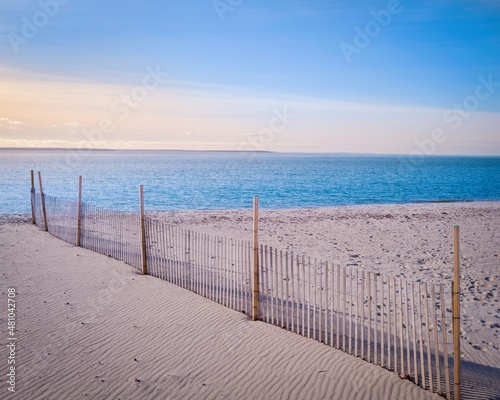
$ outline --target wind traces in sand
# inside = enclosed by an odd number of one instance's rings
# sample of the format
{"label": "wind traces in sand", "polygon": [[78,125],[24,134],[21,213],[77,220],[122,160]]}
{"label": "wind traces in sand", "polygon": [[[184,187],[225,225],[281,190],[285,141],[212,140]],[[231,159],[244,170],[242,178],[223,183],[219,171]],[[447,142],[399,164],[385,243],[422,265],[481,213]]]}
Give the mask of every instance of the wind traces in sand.
{"label": "wind traces in sand", "polygon": [[[148,276],[141,276],[121,262],[63,243],[27,225],[4,225],[0,255],[10,267],[4,278],[19,288],[19,298],[23,299],[19,321],[22,326],[19,339],[23,346],[23,372],[17,389],[21,398],[107,398],[176,399],[197,398],[248,399],[261,398],[284,399],[320,398],[343,399],[382,399],[396,398],[423,399],[438,398],[380,368],[323,345],[262,322],[252,322],[246,316],[168,283]],[[98,295],[109,289],[110,296]],[[95,303],[88,301],[93,298],[100,300]]]}

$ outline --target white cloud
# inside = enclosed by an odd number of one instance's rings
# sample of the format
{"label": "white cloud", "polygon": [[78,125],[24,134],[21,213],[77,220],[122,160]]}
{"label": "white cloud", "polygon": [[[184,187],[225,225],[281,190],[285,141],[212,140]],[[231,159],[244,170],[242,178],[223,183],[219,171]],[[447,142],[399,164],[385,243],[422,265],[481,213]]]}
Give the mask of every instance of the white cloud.
{"label": "white cloud", "polygon": [[16,130],[20,129],[20,125],[23,125],[24,123],[20,121],[15,120],[5,117],[0,117],[0,127],[4,127],[9,129],[12,130]]}
{"label": "white cloud", "polygon": [[[0,97],[0,110],[13,118],[0,117],[3,132],[11,133],[11,138],[19,132],[10,132],[8,126],[16,127],[22,124],[15,116],[26,122],[22,138],[39,140],[26,142],[26,146],[74,147],[87,138],[83,130],[98,130],[100,119],[109,118],[116,129],[101,135],[91,134],[101,140],[95,145],[101,148],[182,149],[204,150],[226,149],[237,150],[241,142],[252,145],[264,127],[280,127],[280,121],[290,121],[285,130],[275,130],[273,137],[264,137],[267,142],[258,144],[272,151],[348,152],[408,154],[418,149],[417,141],[426,141],[436,128],[444,129],[447,138],[446,142],[435,146],[435,154],[495,154],[500,146],[497,132],[500,121],[500,113],[474,112],[458,128],[443,119],[445,109],[348,101],[253,92],[241,89],[183,82],[160,88],[136,108],[131,109],[125,120],[109,107],[120,93],[128,93],[131,87],[124,85],[100,84],[74,82],[37,75],[28,79],[15,76],[9,80],[0,77],[0,86],[8,88]],[[202,137],[205,141],[193,141]]]}
{"label": "white cloud", "polygon": [[39,140],[17,139],[0,139],[0,147],[7,147],[5,148],[14,147],[36,147],[34,148],[52,147],[63,148],[68,147],[69,142],[64,141],[60,140]]}
{"label": "white cloud", "polygon": [[[110,149],[126,150],[133,149],[174,150],[250,150],[261,150],[257,148],[248,148],[247,143],[240,142],[218,141],[211,142],[205,141],[182,141],[178,142],[160,141],[104,141],[92,144],[84,141],[46,140],[12,139],[0,139],[0,147],[27,147],[42,148],[46,147],[61,148]],[[266,150],[278,151],[295,150],[296,143],[277,143],[271,148],[266,148]],[[301,146],[311,147],[313,144],[301,144]]]}
{"label": "white cloud", "polygon": [[9,119],[11,118],[1,117],[0,116],[0,121],[4,122],[8,125],[23,125],[24,123],[20,121]]}

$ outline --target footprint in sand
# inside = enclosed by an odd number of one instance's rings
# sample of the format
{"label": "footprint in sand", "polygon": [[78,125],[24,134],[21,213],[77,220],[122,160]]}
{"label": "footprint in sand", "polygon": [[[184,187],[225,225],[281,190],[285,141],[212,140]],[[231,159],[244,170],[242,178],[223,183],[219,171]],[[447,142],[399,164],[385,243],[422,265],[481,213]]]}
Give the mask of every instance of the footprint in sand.
{"label": "footprint in sand", "polygon": [[474,348],[476,350],[484,351],[488,351],[488,349],[482,346],[476,344],[470,343],[473,349]]}

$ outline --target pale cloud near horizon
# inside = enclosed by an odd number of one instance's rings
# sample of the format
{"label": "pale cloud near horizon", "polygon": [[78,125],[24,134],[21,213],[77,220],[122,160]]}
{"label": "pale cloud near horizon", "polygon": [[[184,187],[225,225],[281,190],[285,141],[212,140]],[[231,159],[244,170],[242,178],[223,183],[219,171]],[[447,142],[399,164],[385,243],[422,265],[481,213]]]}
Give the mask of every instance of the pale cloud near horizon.
{"label": "pale cloud near horizon", "polygon": [[4,117],[0,117],[0,124],[6,123],[8,125],[22,125],[23,123],[23,122]]}
{"label": "pale cloud near horizon", "polygon": [[[161,87],[148,93],[146,98],[124,112],[122,96],[130,96],[133,85],[104,83],[72,82],[63,77],[51,77],[39,74],[21,76],[18,72],[2,75],[0,81],[3,90],[0,96],[0,147],[77,147],[89,139],[83,132],[96,130],[103,120],[112,121],[114,130],[94,136],[100,139],[91,145],[96,148],[162,148],[204,150],[239,150],[244,145],[254,143],[257,150],[285,151],[379,153],[407,154],[419,148],[417,144],[430,140],[433,130],[442,128],[448,138],[442,143],[436,143],[433,153],[438,154],[500,154],[497,128],[500,124],[500,113],[477,112],[462,120],[459,127],[452,127],[443,120],[445,109],[370,103],[247,92],[233,88],[210,85],[181,84],[168,81]],[[289,120],[282,130],[276,129],[270,140],[263,143],[254,141],[259,138],[259,132],[276,124],[277,115]],[[8,129],[7,124],[21,129]],[[195,135],[197,140],[184,140]],[[123,107],[118,113],[117,104]]]}
{"label": "pale cloud near horizon", "polygon": [[[222,150],[250,150],[244,147],[245,142],[214,142],[192,141],[177,141],[173,142],[159,141],[137,141],[115,142],[103,141],[95,146],[89,146],[87,142],[77,142],[61,140],[28,140],[6,139],[0,138],[0,148],[47,148],[70,149],[85,149],[83,150],[102,149],[130,150],[134,149],[147,150]],[[277,151],[287,151],[287,149],[296,147],[297,143],[281,143],[277,142],[272,146],[279,148]],[[311,143],[303,143],[304,149],[316,145]],[[260,148],[256,148],[252,150],[265,150]]]}

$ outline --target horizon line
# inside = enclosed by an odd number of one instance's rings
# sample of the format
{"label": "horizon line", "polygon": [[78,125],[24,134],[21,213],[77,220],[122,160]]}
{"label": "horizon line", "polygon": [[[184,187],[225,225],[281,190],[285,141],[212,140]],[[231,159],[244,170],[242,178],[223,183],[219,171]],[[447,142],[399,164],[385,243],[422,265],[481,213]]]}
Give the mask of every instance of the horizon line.
{"label": "horizon line", "polygon": [[500,154],[482,155],[460,154],[421,154],[417,155],[408,153],[392,153],[358,152],[318,152],[296,151],[284,151],[262,150],[232,150],[222,149],[218,150],[176,149],[124,149],[102,148],[88,148],[66,147],[0,147],[0,150],[27,150],[31,151],[42,150],[65,151],[80,151],[89,152],[96,151],[100,152],[107,151],[113,151],[122,152],[126,151],[143,152],[190,152],[195,153],[208,152],[213,153],[217,152],[230,153],[259,153],[282,154],[320,154],[343,155],[390,156],[406,156],[404,157],[415,156],[431,157],[435,156],[458,157],[500,157]]}

